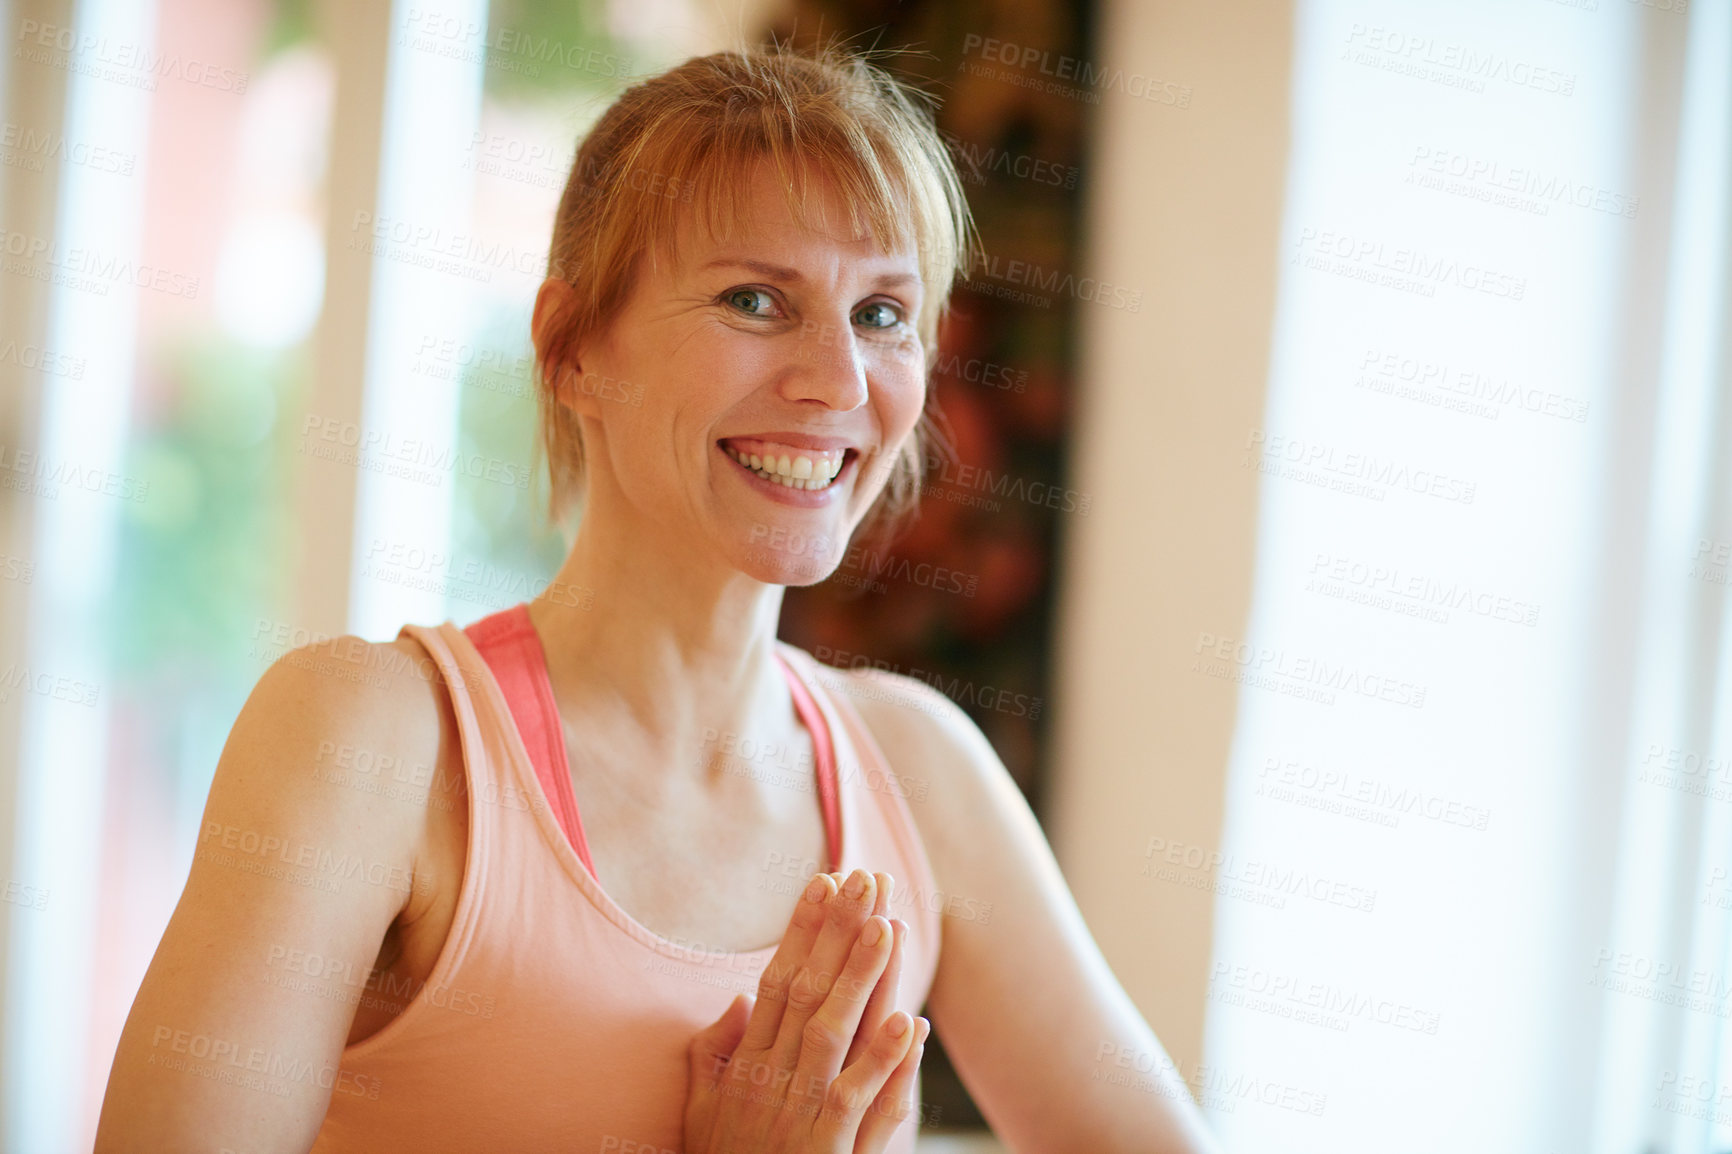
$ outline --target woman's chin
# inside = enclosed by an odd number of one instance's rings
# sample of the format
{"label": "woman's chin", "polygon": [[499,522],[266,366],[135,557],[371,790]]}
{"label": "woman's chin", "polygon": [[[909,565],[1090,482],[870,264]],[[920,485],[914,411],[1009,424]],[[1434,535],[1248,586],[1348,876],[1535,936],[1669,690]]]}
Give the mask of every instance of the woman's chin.
{"label": "woman's chin", "polygon": [[823,581],[833,573],[842,559],[846,545],[845,541],[832,534],[758,522],[744,536],[743,547],[735,558],[736,568],[761,582],[791,586],[805,586]]}
{"label": "woman's chin", "polygon": [[806,586],[822,582],[836,570],[835,561],[813,557],[788,555],[761,546],[750,548],[738,562],[740,571],[760,582],[790,586]]}

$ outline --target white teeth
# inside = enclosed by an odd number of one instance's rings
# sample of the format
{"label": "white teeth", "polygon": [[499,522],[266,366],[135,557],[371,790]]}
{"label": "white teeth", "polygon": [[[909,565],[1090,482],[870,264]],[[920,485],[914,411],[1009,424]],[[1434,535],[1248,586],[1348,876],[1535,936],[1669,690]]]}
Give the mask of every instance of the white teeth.
{"label": "white teeth", "polygon": [[788,487],[807,491],[824,489],[840,474],[844,458],[796,456],[762,457],[756,454],[744,454],[724,446],[731,457],[752,469],[761,477]]}

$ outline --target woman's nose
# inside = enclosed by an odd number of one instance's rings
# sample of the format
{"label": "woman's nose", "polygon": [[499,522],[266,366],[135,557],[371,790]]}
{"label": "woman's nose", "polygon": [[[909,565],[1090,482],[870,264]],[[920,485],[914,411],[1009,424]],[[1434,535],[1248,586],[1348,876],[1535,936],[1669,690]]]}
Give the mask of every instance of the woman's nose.
{"label": "woman's nose", "polygon": [[868,392],[865,364],[851,327],[842,322],[803,320],[796,334],[793,371],[786,375],[784,387],[785,395],[794,400],[817,400],[838,411],[847,411],[865,404]]}

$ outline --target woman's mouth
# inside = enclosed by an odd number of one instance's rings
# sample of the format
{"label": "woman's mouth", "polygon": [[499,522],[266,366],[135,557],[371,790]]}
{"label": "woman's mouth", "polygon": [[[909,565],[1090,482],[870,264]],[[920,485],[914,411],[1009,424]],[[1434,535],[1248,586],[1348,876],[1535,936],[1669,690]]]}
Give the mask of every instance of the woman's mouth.
{"label": "woman's mouth", "polygon": [[774,442],[742,439],[729,439],[718,443],[727,455],[761,480],[795,490],[819,492],[832,488],[858,452],[853,448],[816,450],[778,444]]}

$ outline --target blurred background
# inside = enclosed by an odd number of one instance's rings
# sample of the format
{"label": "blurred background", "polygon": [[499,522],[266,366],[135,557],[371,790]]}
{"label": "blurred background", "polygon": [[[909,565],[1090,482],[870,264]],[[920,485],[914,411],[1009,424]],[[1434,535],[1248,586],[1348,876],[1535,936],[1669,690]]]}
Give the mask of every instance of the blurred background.
{"label": "blurred background", "polygon": [[[565,551],[527,471],[534,415],[527,317],[575,143],[625,85],[689,56],[752,41],[846,38],[931,93],[979,221],[987,257],[956,292],[933,386],[955,452],[930,460],[919,522],[786,602],[782,635],[835,665],[877,664],[927,679],[973,714],[1038,812],[1098,942],[1231,1151],[1732,1151],[1732,656],[1725,597],[1731,554],[1732,5],[1723,0],[1091,0],[405,0],[399,4],[249,0],[6,0],[0,11],[0,1149],[88,1150],[120,1026],[185,879],[222,741],[257,677],[287,649],[345,631],[385,640],[404,622],[470,621],[539,592]],[[941,1047],[927,1054],[925,1149],[997,1149]],[[1106,1060],[1073,1073],[1149,1093],[1148,1073]]]}

